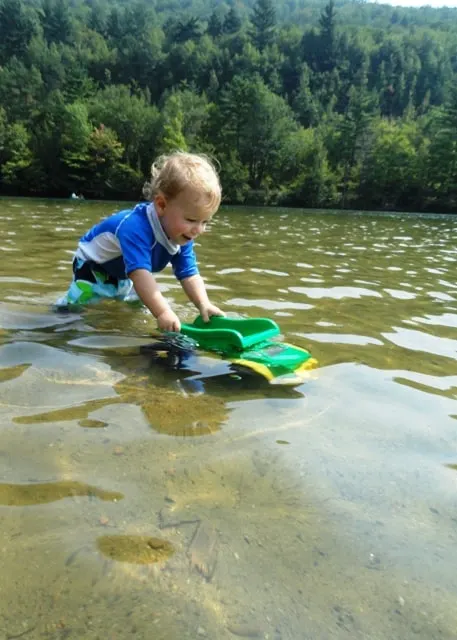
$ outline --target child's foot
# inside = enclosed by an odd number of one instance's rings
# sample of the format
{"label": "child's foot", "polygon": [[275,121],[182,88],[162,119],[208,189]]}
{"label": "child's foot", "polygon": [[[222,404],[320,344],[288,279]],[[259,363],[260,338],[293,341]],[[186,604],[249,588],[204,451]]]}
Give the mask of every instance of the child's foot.
{"label": "child's foot", "polygon": [[56,313],[64,314],[75,313],[80,312],[83,306],[75,304],[70,304],[67,299],[66,295],[60,298],[51,306],[51,310]]}

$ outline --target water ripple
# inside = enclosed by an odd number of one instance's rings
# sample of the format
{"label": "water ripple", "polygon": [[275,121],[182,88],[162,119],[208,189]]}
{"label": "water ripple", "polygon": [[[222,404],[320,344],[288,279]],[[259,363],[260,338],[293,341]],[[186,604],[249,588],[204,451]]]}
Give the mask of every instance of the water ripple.
{"label": "water ripple", "polygon": [[351,298],[357,299],[364,296],[375,297],[382,297],[380,293],[368,289],[355,287],[342,287],[322,288],[288,287],[291,292],[303,294],[313,299],[328,298],[336,299]]}
{"label": "water ripple", "polygon": [[457,340],[435,336],[430,334],[415,330],[397,327],[393,327],[394,332],[383,332],[382,335],[394,344],[406,349],[457,359]]}

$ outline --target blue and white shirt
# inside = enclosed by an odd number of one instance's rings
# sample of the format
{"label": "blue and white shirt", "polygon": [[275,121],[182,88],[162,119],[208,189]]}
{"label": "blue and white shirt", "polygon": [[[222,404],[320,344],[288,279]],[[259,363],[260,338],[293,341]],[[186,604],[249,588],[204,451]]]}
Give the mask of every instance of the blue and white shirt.
{"label": "blue and white shirt", "polygon": [[74,257],[87,261],[95,262],[107,273],[116,279],[126,279],[129,273],[137,269],[145,269],[153,273],[161,272],[170,262],[177,279],[181,280],[199,273],[192,241],[180,246],[171,242],[163,230],[153,204],[141,203],[132,210],[124,210],[114,214],[92,227],[80,240]]}

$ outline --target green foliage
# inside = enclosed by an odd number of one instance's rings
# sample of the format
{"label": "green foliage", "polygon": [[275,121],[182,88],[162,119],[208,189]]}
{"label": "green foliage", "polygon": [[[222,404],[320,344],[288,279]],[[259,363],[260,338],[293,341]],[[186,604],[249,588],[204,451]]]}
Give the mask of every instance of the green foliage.
{"label": "green foliage", "polygon": [[[207,125],[209,117],[209,106],[206,97],[199,95],[192,89],[184,89],[174,91],[165,97],[162,105],[161,112],[164,131],[164,138],[169,138],[168,150],[180,148],[183,149],[204,150],[204,135],[203,130]],[[177,122],[176,133],[173,135],[171,123],[175,120]],[[174,135],[177,137],[174,146],[170,143]]]}
{"label": "green foliage", "polygon": [[319,112],[319,104],[312,92],[310,86],[311,73],[308,65],[304,62],[302,69],[298,89],[295,94],[292,103],[294,110],[297,115],[300,122],[304,127],[314,127],[318,122],[320,113]]}
{"label": "green foliage", "polygon": [[9,148],[9,159],[3,163],[1,168],[2,182],[7,185],[15,187],[21,187],[23,178],[25,174],[25,170],[31,165],[32,159],[32,155],[28,145],[29,140],[29,136],[24,126],[19,123],[13,123],[8,129],[6,135],[6,147]]}
{"label": "green foliage", "polygon": [[25,64],[17,59],[16,57],[12,57],[5,66],[0,67],[0,104],[4,107],[6,112],[11,119],[22,121],[27,121],[40,107],[44,87],[42,77],[38,69],[34,66],[27,68]]}
{"label": "green foliage", "polygon": [[404,206],[413,199],[417,200],[417,193],[421,186],[420,144],[421,138],[416,122],[397,123],[392,121],[379,120],[373,130],[374,138],[370,151],[367,155],[361,168],[361,195],[368,197],[376,206],[388,209],[392,209]]}
{"label": "green foliage", "polygon": [[[115,132],[101,124],[100,127],[93,129],[88,138],[86,151],[80,157],[79,164],[75,163],[73,168],[82,186],[81,190],[84,194],[94,198],[100,198],[107,192],[120,190],[116,183],[122,168],[120,164],[123,153],[123,147],[117,139]],[[131,173],[127,168],[126,173]]]}
{"label": "green foliage", "polygon": [[431,140],[428,159],[427,174],[430,195],[440,207],[449,203],[453,208],[457,207],[457,89],[453,87],[450,97],[445,106],[437,111],[431,125]]}
{"label": "green foliage", "polygon": [[189,150],[183,131],[183,124],[184,116],[181,110],[177,112],[177,113],[169,117],[169,119],[164,122],[161,142],[159,148],[159,153],[169,153],[178,150],[185,151]]}
{"label": "green foliage", "polygon": [[89,197],[137,197],[155,155],[178,148],[211,153],[220,163],[225,202],[286,203],[299,206],[327,206],[456,210],[457,200],[457,10],[426,7],[416,9],[344,0],[300,0],[278,5],[269,0],[214,3],[209,0],[155,0],[152,4],[143,0],[76,0],[0,0],[0,183],[3,190],[13,193],[65,196],[77,189]]}
{"label": "green foliage", "polygon": [[0,183],[7,191],[20,192],[22,186],[22,182],[26,179],[26,170],[30,167],[32,160],[32,155],[29,146],[29,136],[23,124],[17,123],[9,124],[4,109],[0,108]]}
{"label": "green foliage", "polygon": [[248,168],[248,184],[251,189],[257,190],[267,185],[271,174],[278,163],[282,142],[285,136],[298,129],[291,110],[283,99],[269,90],[259,76],[252,78],[236,77],[223,93],[221,97],[220,108],[215,114],[214,123],[214,136],[216,140],[216,147],[227,153],[235,151],[242,164]]}
{"label": "green foliage", "polygon": [[326,137],[325,144],[328,153],[331,166],[342,172],[342,181],[340,186],[341,196],[341,204],[345,206],[356,198],[355,188],[358,183],[360,165],[370,148],[372,137],[371,125],[376,111],[377,104],[373,95],[363,88],[357,89],[353,86],[349,89],[347,109],[345,115],[335,115],[331,118]]}
{"label": "green foliage", "polygon": [[67,167],[68,188],[74,190],[80,190],[83,185],[83,175],[85,166],[88,160],[88,153],[89,141],[91,134],[91,126],[88,119],[88,114],[87,107],[81,103],[74,103],[69,105],[65,106],[65,116],[61,140],[62,152],[61,151],[62,162]]}
{"label": "green foliage", "polygon": [[98,92],[89,102],[89,113],[91,122],[97,126],[104,125],[115,131],[124,149],[124,159],[126,163],[138,169],[145,169],[150,165],[151,157],[145,158],[142,153],[142,148],[147,137],[156,139],[158,126],[159,115],[157,109],[149,104],[147,94],[143,92],[132,93],[131,89],[124,85],[111,85]]}
{"label": "green foliage", "polygon": [[237,152],[232,150],[225,153],[222,150],[218,155],[221,165],[220,175],[224,190],[224,201],[240,204],[245,202],[250,191],[249,183],[249,175],[247,167],[241,161]]}
{"label": "green foliage", "polygon": [[322,138],[316,130],[300,128],[300,130],[286,139],[282,152],[281,163],[281,182],[283,186],[279,201],[283,204],[291,204],[295,205],[304,202],[309,207],[334,206],[338,205],[337,176],[330,170],[325,147]]}

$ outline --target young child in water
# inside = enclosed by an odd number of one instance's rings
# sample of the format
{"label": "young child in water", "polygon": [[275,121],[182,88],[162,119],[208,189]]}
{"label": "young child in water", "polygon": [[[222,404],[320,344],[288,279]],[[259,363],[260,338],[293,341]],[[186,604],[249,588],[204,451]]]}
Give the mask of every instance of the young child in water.
{"label": "young child in water", "polygon": [[225,315],[222,311],[210,302],[203,280],[199,273],[193,246],[196,238],[205,231],[206,226],[219,207],[221,199],[221,187],[217,173],[212,163],[205,156],[181,152],[159,157],[152,165],[150,182],[145,185],[144,194],[148,201],[137,205],[132,209],[116,213],[94,226],[80,239],[73,263],[73,280],[66,295],[58,301],[57,306],[94,302],[103,298],[125,299],[133,286],[138,296],[156,319],[159,329],[167,331],[180,331],[180,321],[159,290],[154,274],[160,272],[170,263],[187,296],[197,308],[205,322],[213,315]]}

